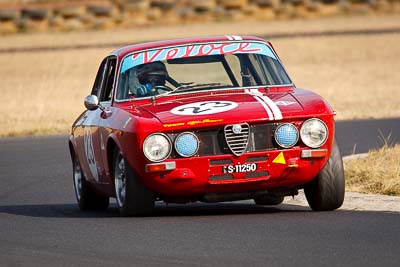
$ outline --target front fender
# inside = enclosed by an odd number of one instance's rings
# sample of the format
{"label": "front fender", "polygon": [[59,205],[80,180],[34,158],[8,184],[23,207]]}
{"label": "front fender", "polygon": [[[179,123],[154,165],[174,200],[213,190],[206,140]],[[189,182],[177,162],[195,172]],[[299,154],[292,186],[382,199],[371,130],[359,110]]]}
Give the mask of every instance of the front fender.
{"label": "front fender", "polygon": [[76,141],[73,135],[72,134],[69,136],[69,140],[68,143],[69,149],[71,160],[72,161],[74,161],[75,157],[77,157],[79,159],[77,151],[77,146]]}

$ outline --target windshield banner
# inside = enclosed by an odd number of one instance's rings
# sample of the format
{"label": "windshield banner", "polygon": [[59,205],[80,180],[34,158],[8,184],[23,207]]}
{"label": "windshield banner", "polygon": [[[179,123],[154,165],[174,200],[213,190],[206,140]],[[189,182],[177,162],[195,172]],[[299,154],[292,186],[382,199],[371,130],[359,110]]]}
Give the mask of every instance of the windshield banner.
{"label": "windshield banner", "polygon": [[156,61],[168,60],[170,59],[190,57],[226,54],[262,54],[275,59],[277,59],[269,47],[265,44],[257,42],[235,42],[233,43],[214,43],[193,45],[179,46],[147,51],[136,53],[125,58],[122,64],[121,72],[125,72],[126,70],[138,65]]}

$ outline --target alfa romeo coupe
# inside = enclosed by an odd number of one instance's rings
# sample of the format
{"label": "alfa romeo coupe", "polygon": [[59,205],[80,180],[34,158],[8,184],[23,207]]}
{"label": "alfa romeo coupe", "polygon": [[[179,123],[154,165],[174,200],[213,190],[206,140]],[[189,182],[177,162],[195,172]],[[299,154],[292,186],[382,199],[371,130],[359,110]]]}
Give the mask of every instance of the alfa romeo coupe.
{"label": "alfa romeo coupe", "polygon": [[260,38],[247,36],[220,36],[152,42],[127,46],[114,51],[102,61],[90,95],[84,101],[86,109],[74,122],[69,140],[69,146],[73,167],[73,177],[76,199],[81,210],[103,210],[109,207],[109,198],[115,198],[120,213],[125,216],[138,216],[151,214],[156,200],[170,203],[207,202],[216,202],[254,199],[256,205],[276,205],[281,203],[285,196],[295,196],[302,188],[312,210],[319,211],[334,210],[342,205],[344,197],[344,178],[342,161],[339,149],[334,137],[334,111],[324,99],[311,91],[297,88],[289,77],[271,43]]}

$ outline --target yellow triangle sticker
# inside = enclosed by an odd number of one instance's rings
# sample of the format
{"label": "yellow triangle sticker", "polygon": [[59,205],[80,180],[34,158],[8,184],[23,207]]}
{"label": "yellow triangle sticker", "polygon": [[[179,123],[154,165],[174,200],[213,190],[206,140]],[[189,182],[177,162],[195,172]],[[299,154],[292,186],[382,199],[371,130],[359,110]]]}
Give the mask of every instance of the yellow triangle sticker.
{"label": "yellow triangle sticker", "polygon": [[282,152],[271,162],[275,163],[280,164],[286,164],[286,162],[283,152]]}

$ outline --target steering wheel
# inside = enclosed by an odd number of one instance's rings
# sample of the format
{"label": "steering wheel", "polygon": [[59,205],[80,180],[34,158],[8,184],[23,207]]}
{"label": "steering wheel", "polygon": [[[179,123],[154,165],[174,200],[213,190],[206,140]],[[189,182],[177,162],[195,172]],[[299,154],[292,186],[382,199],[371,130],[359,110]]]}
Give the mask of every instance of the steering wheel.
{"label": "steering wheel", "polygon": [[[161,94],[167,92],[174,91],[174,89],[173,89],[168,86],[164,85],[157,85],[159,86],[154,86],[153,89],[158,93],[156,94]],[[158,90],[161,90],[165,92],[161,92]]]}

